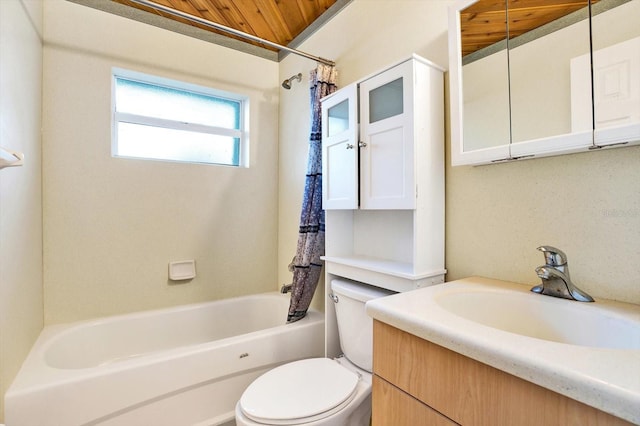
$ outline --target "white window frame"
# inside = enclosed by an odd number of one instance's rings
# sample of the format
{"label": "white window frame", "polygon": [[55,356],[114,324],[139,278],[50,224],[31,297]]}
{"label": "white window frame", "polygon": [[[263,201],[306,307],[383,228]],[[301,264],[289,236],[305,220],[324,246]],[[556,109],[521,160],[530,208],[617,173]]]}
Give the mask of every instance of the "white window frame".
{"label": "white window frame", "polygon": [[[112,95],[111,99],[112,127],[111,153],[113,158],[132,158],[145,160],[162,161],[235,167],[249,167],[249,98],[246,96],[185,82],[114,67],[112,71]],[[162,87],[220,98],[240,103],[239,129],[231,129],[200,124],[177,121],[135,114],[118,112],[116,108],[116,78],[125,79]],[[239,139],[238,164],[217,163],[171,159],[118,155],[118,126],[120,122],[150,126],[154,127],[231,137]]]}

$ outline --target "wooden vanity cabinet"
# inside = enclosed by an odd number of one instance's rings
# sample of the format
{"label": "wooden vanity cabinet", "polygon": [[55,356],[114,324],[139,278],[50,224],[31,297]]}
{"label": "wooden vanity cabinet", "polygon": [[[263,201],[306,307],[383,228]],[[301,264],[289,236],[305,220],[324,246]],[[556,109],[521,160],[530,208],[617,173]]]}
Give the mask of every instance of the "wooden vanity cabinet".
{"label": "wooden vanity cabinet", "polygon": [[476,426],[619,426],[632,424],[614,416],[464,356],[376,320],[374,324],[374,343],[373,426],[471,425]]}

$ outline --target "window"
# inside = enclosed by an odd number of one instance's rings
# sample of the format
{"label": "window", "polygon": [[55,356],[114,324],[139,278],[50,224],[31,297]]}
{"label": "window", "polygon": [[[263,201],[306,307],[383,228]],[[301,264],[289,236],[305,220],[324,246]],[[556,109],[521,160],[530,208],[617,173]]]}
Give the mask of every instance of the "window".
{"label": "window", "polygon": [[113,133],[112,154],[116,157],[132,157],[149,159],[237,166],[246,165],[247,137],[246,125],[247,121],[248,101],[246,97],[189,84],[127,71],[115,69],[113,73],[114,77],[113,106]]}

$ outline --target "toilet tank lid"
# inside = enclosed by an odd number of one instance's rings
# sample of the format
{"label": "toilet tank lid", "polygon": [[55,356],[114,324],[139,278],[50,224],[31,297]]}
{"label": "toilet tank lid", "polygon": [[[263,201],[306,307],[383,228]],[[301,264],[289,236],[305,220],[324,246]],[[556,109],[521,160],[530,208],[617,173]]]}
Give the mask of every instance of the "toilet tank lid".
{"label": "toilet tank lid", "polygon": [[342,279],[333,279],[331,282],[331,288],[334,293],[363,302],[396,293],[396,292],[390,290],[384,289],[359,282],[349,281]]}

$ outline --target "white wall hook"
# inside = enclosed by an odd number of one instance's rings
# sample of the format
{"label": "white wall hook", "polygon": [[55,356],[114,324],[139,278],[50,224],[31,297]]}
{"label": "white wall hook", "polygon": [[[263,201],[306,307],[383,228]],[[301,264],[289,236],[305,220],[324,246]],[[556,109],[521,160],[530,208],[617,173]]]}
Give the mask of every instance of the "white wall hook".
{"label": "white wall hook", "polygon": [[0,170],[7,167],[22,166],[24,163],[24,154],[19,152],[14,151],[4,148],[0,147]]}

